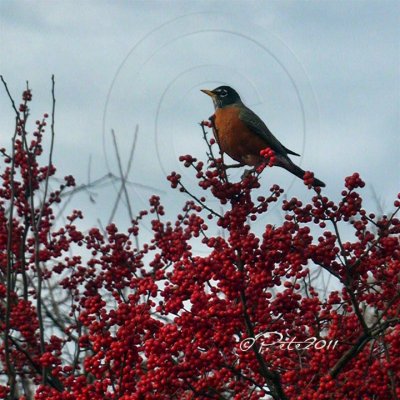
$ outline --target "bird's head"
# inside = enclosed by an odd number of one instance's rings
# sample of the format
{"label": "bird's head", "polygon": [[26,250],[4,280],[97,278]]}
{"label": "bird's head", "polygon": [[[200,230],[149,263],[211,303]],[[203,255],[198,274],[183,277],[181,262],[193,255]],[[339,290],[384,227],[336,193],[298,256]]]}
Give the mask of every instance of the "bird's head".
{"label": "bird's head", "polygon": [[233,104],[241,101],[239,94],[232,88],[228,86],[221,86],[211,90],[200,90],[212,98],[215,108],[222,108]]}

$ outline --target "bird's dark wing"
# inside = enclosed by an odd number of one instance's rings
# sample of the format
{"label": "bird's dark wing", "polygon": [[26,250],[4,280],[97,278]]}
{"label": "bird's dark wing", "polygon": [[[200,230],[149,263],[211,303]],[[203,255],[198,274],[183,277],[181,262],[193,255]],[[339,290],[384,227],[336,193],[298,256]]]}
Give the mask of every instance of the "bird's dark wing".
{"label": "bird's dark wing", "polygon": [[245,106],[241,104],[240,110],[239,117],[243,123],[245,123],[247,127],[260,137],[266,141],[266,147],[270,147],[271,149],[279,154],[285,155],[289,154],[298,156],[300,155],[288,149],[280,143],[278,139],[273,135],[263,121],[251,110]]}

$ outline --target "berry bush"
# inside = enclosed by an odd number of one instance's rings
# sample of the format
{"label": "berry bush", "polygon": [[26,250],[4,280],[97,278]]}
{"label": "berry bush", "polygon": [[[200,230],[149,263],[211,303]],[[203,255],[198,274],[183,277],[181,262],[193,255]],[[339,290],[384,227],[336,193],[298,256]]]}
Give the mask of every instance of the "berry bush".
{"label": "berry bush", "polygon": [[[264,189],[265,197],[254,194],[260,186],[259,173],[268,174],[268,166],[246,175],[238,182],[232,182],[214,140],[208,140],[203,162],[186,155],[179,159],[198,182],[197,193],[189,192],[179,174],[173,171],[168,177],[172,189],[182,192],[182,213],[169,219],[159,196],[150,197],[148,210],[141,212],[125,233],[112,223],[104,230],[94,227],[84,232],[80,229],[81,210],[72,211],[64,224],[56,223],[57,204],[63,201],[63,193],[75,186],[74,178],[68,175],[58,189],[50,190],[49,179],[57,173],[51,157],[54,132],[54,84],[53,80],[53,112],[36,121],[30,134],[28,127],[31,90],[27,87],[19,106],[14,106],[16,125],[11,147],[1,149],[2,159],[0,197],[0,398],[48,400],[231,399],[286,399],[309,400],[338,399],[396,399],[400,397],[400,248],[399,195],[390,214],[377,216],[364,210],[362,195],[364,183],[357,173],[346,178],[339,202],[331,201],[319,188],[311,189],[312,173],[305,173],[304,182],[313,193],[311,202],[305,203],[297,198],[283,200],[284,219],[280,225],[264,224],[261,235],[252,227],[255,220],[267,221],[270,207],[283,197],[284,190],[277,185]],[[331,278],[336,289],[323,292],[314,277],[318,271]],[[135,239],[141,234],[141,224],[151,225],[152,239],[138,248]],[[50,155],[43,152],[43,138],[50,140]],[[201,243],[202,255],[193,250],[193,242]],[[264,153],[272,166],[273,154],[268,148]],[[342,234],[351,226],[352,235]],[[220,234],[209,234],[216,226]],[[201,127],[207,140],[206,126]]]}

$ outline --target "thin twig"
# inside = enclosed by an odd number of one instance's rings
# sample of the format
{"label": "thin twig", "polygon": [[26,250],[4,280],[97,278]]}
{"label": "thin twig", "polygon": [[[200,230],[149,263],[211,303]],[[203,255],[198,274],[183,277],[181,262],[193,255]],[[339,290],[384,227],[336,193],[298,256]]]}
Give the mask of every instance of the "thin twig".
{"label": "thin twig", "polygon": [[0,78],[5,88],[7,94],[12,104],[12,108],[13,108],[16,114],[18,121],[20,121],[20,116],[19,112],[16,107],[14,100],[8,88],[7,84],[4,79],[2,75],[0,75]]}
{"label": "thin twig", "polygon": [[[128,164],[124,175],[120,177],[121,179],[121,186],[118,192],[117,198],[114,204],[108,223],[109,224],[111,223],[114,217],[121,197],[123,192],[124,192],[125,184],[129,175],[133,159],[134,153],[136,146],[138,131],[138,126],[137,124],[135,130],[134,134],[134,138],[130,151],[129,159],[128,160]],[[118,150],[116,149],[117,153],[117,157],[119,157]],[[113,137],[115,141],[115,134]]]}
{"label": "thin twig", "polygon": [[116,155],[117,159],[119,172],[121,181],[121,183],[125,196],[125,198],[129,215],[131,221],[134,219],[132,210],[131,206],[128,192],[126,186],[126,182],[124,176],[124,174],[122,168],[122,164],[119,151],[115,133],[113,129],[111,132],[112,134],[113,142]]}
{"label": "thin twig", "polygon": [[[10,396],[14,396],[16,379],[13,363],[11,362],[9,342],[10,323],[11,305],[11,283],[13,264],[12,246],[13,240],[13,216],[15,192],[14,180],[15,168],[15,142],[18,130],[18,117],[16,120],[15,132],[12,139],[12,151],[10,179],[11,194],[8,226],[7,247],[7,251],[6,290],[6,305],[5,326],[4,337],[5,355],[8,378],[8,383],[10,390]],[[6,85],[1,76],[3,82],[6,87],[8,93],[9,93]]]}
{"label": "thin twig", "polygon": [[42,205],[38,216],[36,229],[39,230],[40,228],[41,221],[45,206],[48,191],[49,181],[49,176],[52,165],[52,161],[54,145],[55,131],[54,132],[55,117],[54,119],[55,113],[55,105],[56,101],[55,96],[55,82],[54,75],[52,75],[52,87],[51,91],[52,95],[52,102],[51,125],[51,137],[49,155],[48,166],[46,174],[45,185]]}

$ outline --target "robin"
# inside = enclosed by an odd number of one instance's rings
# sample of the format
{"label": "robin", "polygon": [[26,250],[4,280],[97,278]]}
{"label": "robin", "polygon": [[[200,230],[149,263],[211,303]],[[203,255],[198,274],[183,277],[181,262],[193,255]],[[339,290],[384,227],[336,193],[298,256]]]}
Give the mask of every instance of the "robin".
{"label": "robin", "polygon": [[[281,144],[277,138],[273,135],[263,121],[251,110],[243,104],[238,93],[232,88],[228,86],[220,86],[213,90],[201,90],[211,97],[213,101],[215,109],[215,113],[212,118],[213,126],[216,138],[222,153],[226,153],[233,159],[239,162],[241,166],[246,165],[256,167],[267,160],[260,153],[262,149],[268,148],[272,149],[275,154],[275,160],[274,164],[287,170],[299,178],[303,179],[305,171],[291,161],[288,155],[298,156],[300,155],[290,150]],[[324,183],[316,178],[314,178],[312,184],[315,187],[320,186],[325,187]]]}

